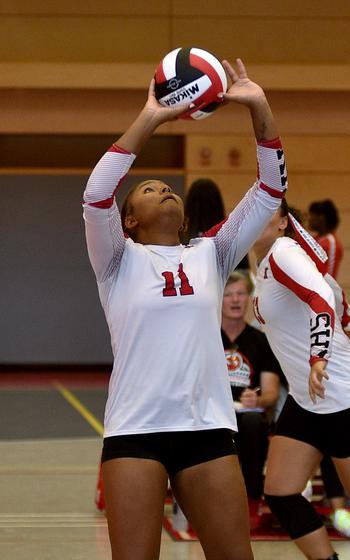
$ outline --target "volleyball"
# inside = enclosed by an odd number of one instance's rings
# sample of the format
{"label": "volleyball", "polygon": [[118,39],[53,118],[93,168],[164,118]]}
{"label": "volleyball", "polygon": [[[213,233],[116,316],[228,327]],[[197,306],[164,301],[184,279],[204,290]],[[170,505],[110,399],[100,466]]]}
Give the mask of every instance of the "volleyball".
{"label": "volleyball", "polygon": [[188,48],[177,48],[166,55],[159,64],[155,73],[155,91],[156,99],[164,106],[171,106],[194,105],[179,118],[201,120],[211,115],[223,102],[217,97],[218,93],[227,92],[227,79],[225,71],[221,63],[217,57],[208,51],[194,47]]}

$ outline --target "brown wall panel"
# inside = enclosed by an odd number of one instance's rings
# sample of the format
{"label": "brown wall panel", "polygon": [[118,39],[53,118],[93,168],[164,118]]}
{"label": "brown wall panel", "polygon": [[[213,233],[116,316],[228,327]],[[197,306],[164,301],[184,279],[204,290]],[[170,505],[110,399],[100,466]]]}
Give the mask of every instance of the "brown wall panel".
{"label": "brown wall panel", "polygon": [[186,166],[193,171],[222,171],[234,172],[237,168],[240,172],[245,171],[254,171],[256,167],[255,144],[253,137],[246,136],[226,135],[200,135],[192,134],[188,136],[186,146]]}
{"label": "brown wall panel", "polygon": [[[267,95],[276,118],[280,132],[283,138],[289,134],[297,135],[338,134],[350,134],[350,92],[271,92],[267,91]],[[217,110],[215,114],[204,120],[190,124],[180,121],[176,123],[177,130],[189,134],[251,134],[252,128],[249,113],[245,108],[232,103]]]}
{"label": "brown wall panel", "polygon": [[204,3],[200,0],[177,0],[173,2],[169,0],[135,0],[131,3],[121,2],[113,0],[68,0],[21,0],[0,0],[0,14],[11,14],[15,15],[32,14],[51,14],[55,15],[70,14],[83,14],[90,15],[101,14],[132,15],[137,17],[148,14],[174,16],[178,15],[209,16],[247,17],[276,18],[287,17],[293,19],[301,18],[310,19],[330,18],[335,19],[350,17],[350,8],[348,0],[337,0],[336,7],[327,0],[308,0],[308,2],[295,2],[295,0],[285,0],[281,3],[274,0],[264,0],[264,2],[257,0],[222,0],[218,2],[214,0],[208,0]]}
{"label": "brown wall panel", "polygon": [[174,1],[168,0],[134,0],[131,4],[113,0],[73,0],[29,0],[1,0],[0,7],[0,13],[17,15],[24,14],[97,14],[140,15],[148,14],[165,15],[173,15],[210,16],[214,15],[229,16],[260,17],[264,18],[268,16],[278,18],[282,17],[297,18],[338,18],[350,17],[350,9],[348,0],[337,0],[336,7],[327,0],[309,0],[305,2],[290,0],[264,0],[264,2],[257,0],[222,0],[218,2],[214,0],[208,0],[204,3],[200,0],[178,0]]}
{"label": "brown wall panel", "polygon": [[0,5],[0,14],[25,15],[62,15],[66,14],[85,15],[124,15],[137,17],[141,17],[145,15],[169,15],[171,7],[171,0],[139,0],[134,0],[131,2],[124,2],[113,0],[74,0],[74,3],[70,0],[1,0]]}
{"label": "brown wall panel", "polygon": [[336,6],[327,0],[309,0],[306,2],[291,0],[265,0],[262,2],[259,0],[222,0],[218,3],[217,0],[208,0],[204,3],[200,0],[176,0],[173,4],[173,13],[176,15],[193,15],[210,16],[214,15],[237,16],[260,16],[261,18],[270,17],[281,18],[279,17],[302,18],[331,18],[350,17],[350,8],[348,0],[337,0]]}
{"label": "brown wall panel", "polygon": [[20,16],[16,17],[4,16],[0,18],[0,60],[5,61],[36,61],[103,62],[108,61],[113,62],[130,61],[141,62],[158,61],[161,55],[170,49],[169,20],[165,17],[109,17],[105,16],[85,17],[72,17]]}
{"label": "brown wall panel", "polygon": [[313,64],[338,63],[348,64],[350,56],[350,17],[332,18],[318,18],[263,17],[219,16],[203,17],[198,14],[194,20],[187,15],[170,17],[164,14],[131,12],[123,15],[104,15],[100,12],[92,16],[81,14],[50,15],[45,14],[13,15],[3,14],[0,18],[0,61],[58,61],[75,62],[79,61],[94,62],[157,62],[161,56],[173,48],[180,46],[198,45],[214,51],[218,56],[233,60],[240,55],[246,62],[263,63],[309,63]]}
{"label": "brown wall panel", "polygon": [[[126,129],[146,102],[147,90],[100,90],[74,89],[52,90],[48,89],[32,90],[16,88],[0,90],[0,133],[45,132],[100,133]],[[350,93],[337,93],[323,92],[316,96],[309,93],[296,92],[287,96],[282,92],[269,92],[268,96],[277,119],[280,132],[284,140],[291,136],[329,136],[329,147],[332,148],[332,136],[350,136]],[[185,134],[192,137],[225,135],[229,138],[243,135],[253,139],[252,127],[248,111],[240,106],[231,104],[221,108],[209,118],[197,122],[179,121],[166,124],[159,128],[159,133]]]}
{"label": "brown wall panel", "polygon": [[196,17],[196,24],[194,29],[192,18],[183,16],[172,19],[172,47],[193,45],[202,46],[212,51],[220,58],[224,57],[233,60],[237,57],[241,57],[245,62],[268,63],[325,63],[329,62],[348,63],[350,58],[350,19],[328,20],[329,19],[299,20],[264,18],[251,18],[248,22],[239,17],[235,18],[220,17],[214,16],[210,18]]}
{"label": "brown wall panel", "polygon": [[319,200],[327,198],[331,198],[341,211],[350,211],[350,202],[348,194],[350,183],[350,173],[339,174],[335,175],[331,173],[319,175],[316,168],[314,173],[305,175],[301,174],[289,173],[289,182],[290,188],[288,194],[288,200],[290,204],[298,206],[303,210],[307,208],[310,203],[315,200]]}
{"label": "brown wall panel", "polygon": [[[350,173],[350,136],[290,136],[286,134],[283,137],[283,143],[287,156],[288,171],[300,174],[307,172],[311,174],[331,171],[336,174]],[[256,166],[255,145],[253,139],[245,136],[211,135],[189,135],[187,143],[186,165],[193,170],[209,169],[222,171],[238,169],[241,171],[254,170]]]}

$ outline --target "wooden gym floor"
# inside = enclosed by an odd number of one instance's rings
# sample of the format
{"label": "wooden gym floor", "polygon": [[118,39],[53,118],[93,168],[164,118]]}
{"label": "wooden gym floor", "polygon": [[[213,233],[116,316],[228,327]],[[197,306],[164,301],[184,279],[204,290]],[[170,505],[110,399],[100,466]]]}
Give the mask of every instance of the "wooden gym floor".
{"label": "wooden gym floor", "polygon": [[[43,372],[0,374],[0,560],[111,560],[105,516],[95,509],[94,495],[101,444],[101,435],[103,412],[107,389],[107,374]],[[174,542],[167,533],[163,530],[161,560],[204,560],[199,542]],[[256,560],[295,560],[303,558],[293,544],[288,542],[254,542],[253,547]],[[342,560],[350,560],[350,541],[336,541],[334,545]]]}

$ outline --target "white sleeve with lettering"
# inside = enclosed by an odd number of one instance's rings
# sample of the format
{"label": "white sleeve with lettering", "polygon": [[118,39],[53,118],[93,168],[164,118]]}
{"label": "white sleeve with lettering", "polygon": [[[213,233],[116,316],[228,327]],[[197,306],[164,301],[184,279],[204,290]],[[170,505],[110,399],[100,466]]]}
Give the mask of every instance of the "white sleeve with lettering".
{"label": "white sleeve with lettering", "polygon": [[269,142],[257,144],[258,178],[254,185],[231,213],[226,221],[217,228],[210,231],[205,235],[214,237],[219,264],[224,279],[226,279],[254,243],[279,207],[287,186],[287,176],[283,150],[279,138]]}
{"label": "white sleeve with lettering", "polygon": [[[333,291],[317,268],[315,264],[300,246],[296,242],[286,250],[283,245],[272,253],[269,258],[272,273],[275,279],[290,290],[309,307],[310,315],[310,365],[320,359],[328,360],[331,354],[332,343],[335,319],[335,300]],[[296,323],[291,315],[290,319],[291,325]],[[281,313],[285,312],[281,308]]]}
{"label": "white sleeve with lettering", "polygon": [[104,155],[97,164],[90,176],[84,195],[84,214],[86,237],[89,257],[98,282],[102,283],[118,270],[125,246],[125,239],[118,209],[114,197],[117,190],[132,164],[136,156],[114,145]]}

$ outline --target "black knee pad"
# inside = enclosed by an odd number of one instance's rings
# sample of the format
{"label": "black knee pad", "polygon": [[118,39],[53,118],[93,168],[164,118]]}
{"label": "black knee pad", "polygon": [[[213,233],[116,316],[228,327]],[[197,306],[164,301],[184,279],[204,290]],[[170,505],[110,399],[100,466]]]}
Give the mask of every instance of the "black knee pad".
{"label": "black knee pad", "polygon": [[292,539],[296,539],[320,528],[323,526],[322,520],[312,505],[300,494],[283,496],[265,495],[266,501],[272,512],[278,519],[283,529],[286,530]]}

